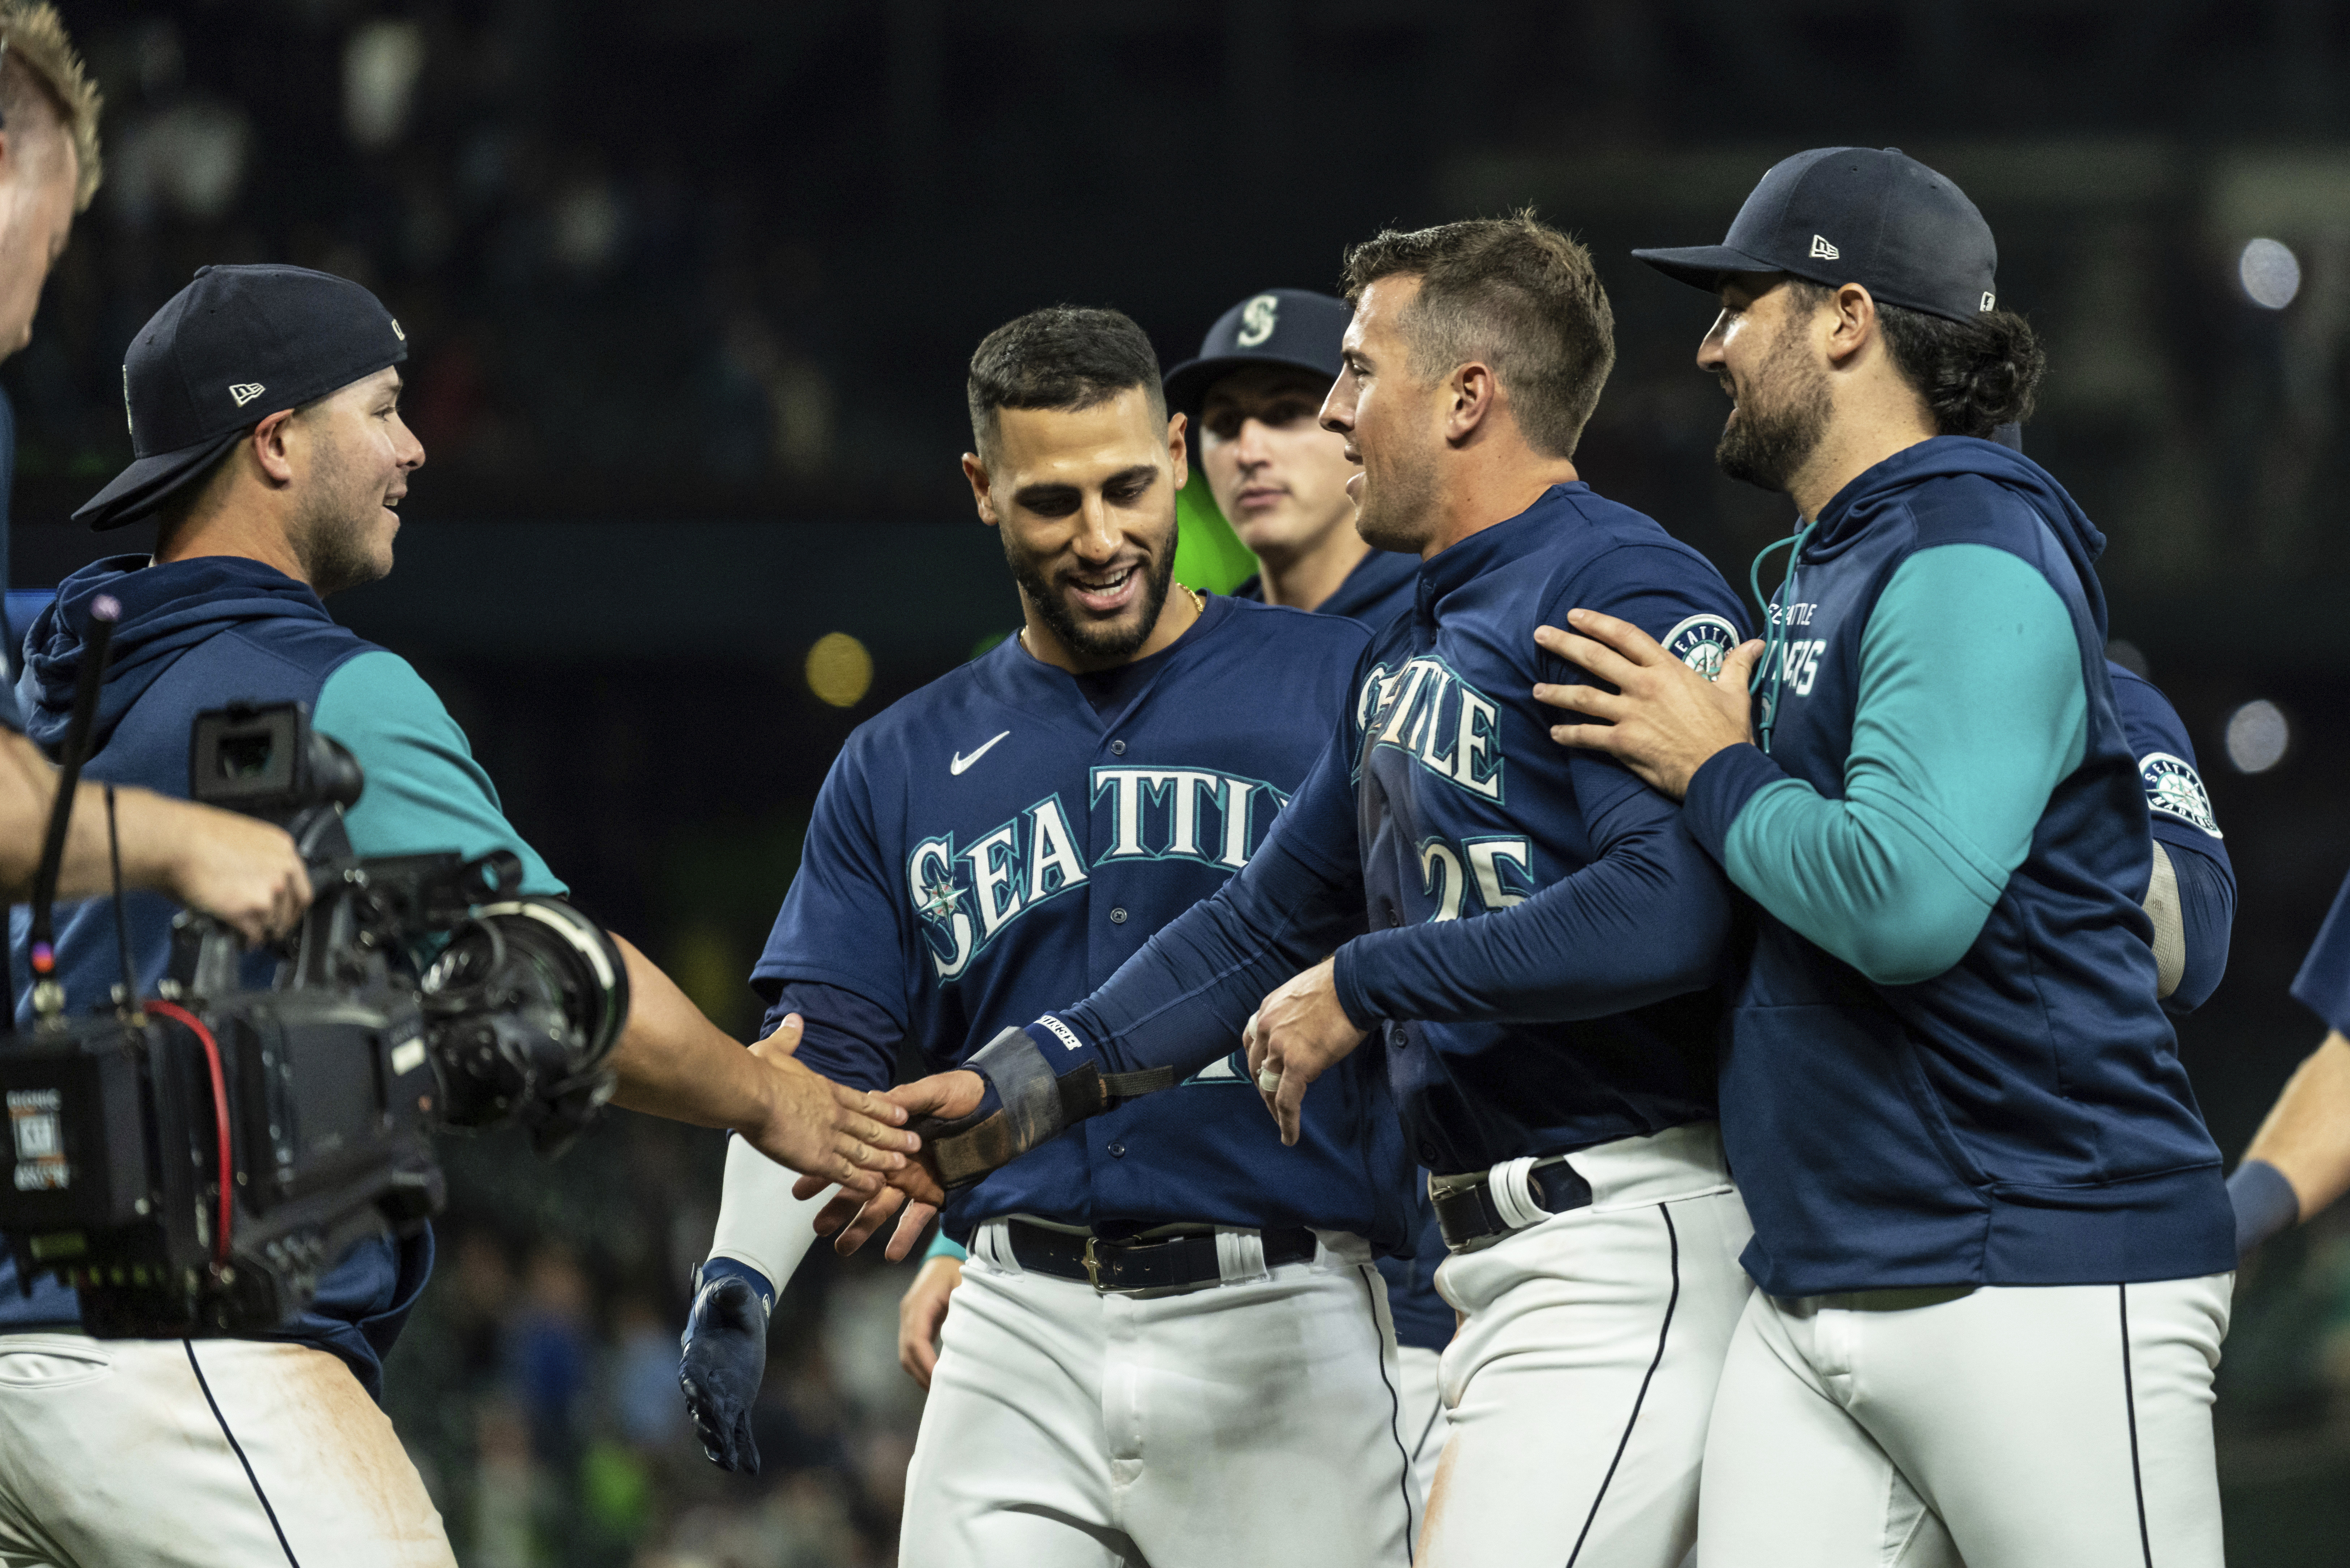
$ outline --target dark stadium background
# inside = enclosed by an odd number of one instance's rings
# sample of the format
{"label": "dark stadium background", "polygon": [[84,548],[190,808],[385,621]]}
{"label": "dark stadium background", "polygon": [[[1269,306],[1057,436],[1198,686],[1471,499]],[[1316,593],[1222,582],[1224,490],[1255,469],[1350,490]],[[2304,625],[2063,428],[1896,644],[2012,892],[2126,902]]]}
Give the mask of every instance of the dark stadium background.
{"label": "dark stadium background", "polygon": [[[1056,299],[1124,307],[1174,360],[1227,305],[1264,286],[1332,287],[1344,244],[1372,233],[1531,203],[1593,244],[1618,316],[1618,368],[1578,460],[1587,478],[1700,545],[1737,584],[1789,508],[1712,473],[1722,397],[1690,363],[1709,305],[1627,258],[1629,245],[1711,241],[1768,163],[1815,143],[1898,144],[1957,178],[2000,234],[2002,300],[2035,321],[2054,365],[2029,443],[2108,533],[2113,624],[2188,719],[2243,887],[2228,981],[2180,1036],[2200,1096],[2231,1157],[2319,1027],[2284,991],[2350,859],[2345,412],[2350,392],[2350,15],[2317,0],[1495,2],[1470,0],[1140,0],[443,1],[65,2],[106,93],[107,183],[51,281],[33,345],[0,372],[19,421],[12,570],[21,590],[144,537],[96,542],[65,517],[129,457],[117,369],[130,333],[203,262],[293,260],[367,281],[409,329],[411,420],[427,445],[392,578],[335,602],[339,616],[415,661],[450,701],[525,833],[600,918],[641,940],[730,1027],[756,1022],[743,978],[791,873],[810,801],[848,728],[1016,623],[1015,599],[959,478],[963,359],[993,325]],[[897,1270],[813,1261],[779,1308],[757,1480],[720,1476],[694,1453],[673,1386],[686,1271],[707,1245],[722,1154],[718,1137],[620,1115],[551,1168],[496,1137],[456,1147],[439,1278],[390,1366],[391,1406],[468,1565],[884,1563],[920,1400],[892,1361]],[[2339,1562],[2350,1523],[2350,1214],[2272,1246],[2239,1293],[2218,1407],[2233,1556],[2269,1566]],[[832,632],[868,649],[875,677],[852,707],[812,694],[807,653]],[[2254,774],[2230,763],[2230,720],[2265,701],[2290,727],[2282,761]],[[2282,310],[2252,301],[2239,262],[2256,237],[2289,247],[2301,281]]]}

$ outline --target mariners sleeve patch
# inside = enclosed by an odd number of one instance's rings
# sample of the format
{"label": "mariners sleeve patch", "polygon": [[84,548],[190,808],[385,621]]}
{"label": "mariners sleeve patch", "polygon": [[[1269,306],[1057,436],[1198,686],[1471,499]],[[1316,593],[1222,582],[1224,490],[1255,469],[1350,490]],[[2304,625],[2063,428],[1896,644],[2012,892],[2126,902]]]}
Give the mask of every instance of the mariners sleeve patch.
{"label": "mariners sleeve patch", "polygon": [[2188,823],[2215,838],[2222,837],[2208,793],[2195,769],[2181,758],[2164,753],[2151,753],[2139,760],[2139,768],[2149,810]]}
{"label": "mariners sleeve patch", "polygon": [[1722,617],[1701,613],[1679,622],[1661,641],[1666,650],[1711,680],[1717,678],[1730,652],[1737,647],[1740,639],[1735,628]]}

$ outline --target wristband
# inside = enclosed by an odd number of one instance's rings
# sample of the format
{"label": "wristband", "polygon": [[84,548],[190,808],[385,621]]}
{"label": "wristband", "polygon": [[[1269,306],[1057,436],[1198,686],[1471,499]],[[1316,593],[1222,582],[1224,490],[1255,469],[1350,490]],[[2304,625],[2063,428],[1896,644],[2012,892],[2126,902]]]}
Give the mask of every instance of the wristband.
{"label": "wristband", "polygon": [[775,1293],[775,1286],[764,1273],[735,1258],[714,1256],[708,1259],[695,1271],[694,1293],[697,1297],[710,1286],[729,1278],[741,1278],[748,1283],[760,1303],[763,1321],[771,1314]]}
{"label": "wristband", "polygon": [[2300,1212],[2299,1197],[2280,1169],[2263,1159],[2245,1159],[2226,1183],[2236,1215],[2237,1251],[2240,1261],[2266,1241],[2297,1222]]}

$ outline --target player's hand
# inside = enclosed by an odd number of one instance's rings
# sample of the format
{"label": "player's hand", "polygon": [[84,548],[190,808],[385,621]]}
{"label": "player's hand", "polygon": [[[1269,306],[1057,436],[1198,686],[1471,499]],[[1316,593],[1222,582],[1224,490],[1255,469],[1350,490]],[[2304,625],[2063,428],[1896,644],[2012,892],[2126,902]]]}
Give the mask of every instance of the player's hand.
{"label": "player's hand", "polygon": [[[911,1251],[945,1200],[945,1189],[931,1152],[926,1147],[882,1175],[879,1191],[846,1190],[818,1211],[813,1223],[817,1234],[833,1237],[835,1251],[844,1256],[855,1251],[894,1216],[899,1221],[884,1252],[890,1261],[902,1261]],[[949,1118],[966,1116],[978,1107],[986,1093],[986,1080],[976,1072],[957,1068],[892,1088],[885,1097],[901,1115]],[[795,1196],[803,1200],[816,1197],[827,1184],[824,1179],[805,1176],[794,1186]]]}
{"label": "player's hand", "polygon": [[1353,1024],[1335,995],[1335,961],[1333,957],[1297,975],[1265,997],[1243,1034],[1250,1070],[1267,1106],[1277,1121],[1284,1144],[1294,1146],[1299,1137],[1303,1097],[1314,1081],[1359,1046],[1367,1033]]}
{"label": "player's hand", "polygon": [[1685,797],[1690,778],[1705,762],[1725,748],[1752,742],[1749,687],[1753,668],[1766,646],[1756,639],[1731,651],[1712,680],[1672,655],[1638,626],[1598,612],[1578,608],[1569,611],[1570,632],[1544,625],[1534,633],[1537,645],[1617,689],[1614,693],[1592,684],[1538,684],[1532,690],[1538,701],[1603,722],[1561,723],[1551,728],[1552,738],[1561,744],[1600,751],[1622,760],[1645,783],[1677,800]]}
{"label": "player's hand", "polygon": [[761,1384],[765,1362],[767,1309],[754,1282],[764,1278],[733,1259],[720,1258],[704,1264],[702,1286],[692,1303],[681,1342],[680,1382],[695,1430],[706,1456],[723,1469],[757,1474],[761,1465],[748,1418]]}
{"label": "player's hand", "polygon": [[921,1388],[929,1390],[937,1359],[936,1342],[948,1310],[950,1294],[960,1285],[962,1260],[942,1255],[926,1261],[900,1302],[898,1348],[900,1366]]}
{"label": "player's hand", "polygon": [[817,1181],[808,1195],[836,1182],[853,1193],[871,1194],[920,1147],[920,1139],[901,1127],[909,1113],[880,1094],[853,1089],[825,1079],[793,1059],[802,1038],[803,1022],[796,1013],[787,1015],[775,1033],[751,1045],[750,1053],[771,1069],[764,1075],[767,1111],[759,1126],[737,1128],[765,1157]]}
{"label": "player's hand", "polygon": [[282,827],[246,815],[124,789],[117,794],[117,814],[129,881],[150,881],[135,874],[135,861],[144,857],[134,846],[150,845],[157,873],[151,880],[177,902],[209,915],[235,930],[249,944],[257,944],[292,929],[310,904],[313,893],[308,871],[291,837]]}

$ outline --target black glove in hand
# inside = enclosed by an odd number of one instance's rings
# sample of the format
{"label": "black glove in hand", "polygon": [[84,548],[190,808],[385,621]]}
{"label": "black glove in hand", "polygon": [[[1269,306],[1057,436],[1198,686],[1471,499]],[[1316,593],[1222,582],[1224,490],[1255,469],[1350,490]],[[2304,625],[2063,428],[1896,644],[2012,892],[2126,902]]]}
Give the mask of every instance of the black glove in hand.
{"label": "black glove in hand", "polygon": [[766,1356],[766,1324],[773,1288],[763,1275],[734,1260],[715,1257],[702,1266],[701,1283],[681,1341],[681,1384],[697,1436],[708,1459],[723,1469],[758,1474],[761,1461],[751,1431],[750,1412],[761,1385]]}

